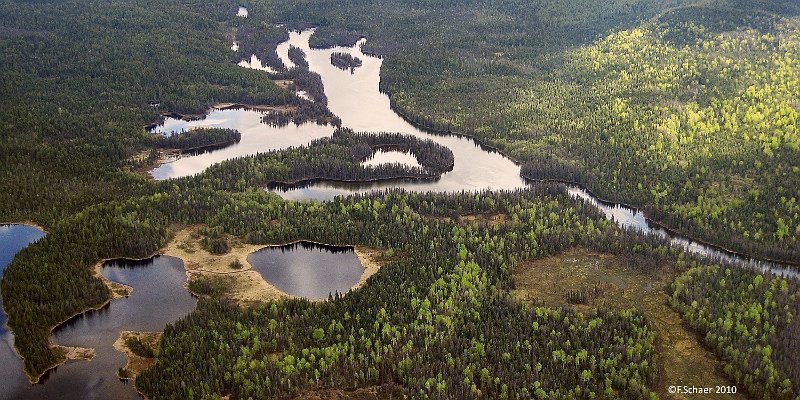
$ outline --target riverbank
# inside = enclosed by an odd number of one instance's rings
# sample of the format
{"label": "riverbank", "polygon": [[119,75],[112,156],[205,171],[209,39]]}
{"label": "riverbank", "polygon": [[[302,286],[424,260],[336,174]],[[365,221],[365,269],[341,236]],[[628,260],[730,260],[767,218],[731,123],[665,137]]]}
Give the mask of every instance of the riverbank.
{"label": "riverbank", "polygon": [[272,181],[266,184],[266,187],[270,189],[277,189],[285,191],[307,187],[317,183],[321,183],[326,182],[330,183],[351,184],[366,184],[383,182],[404,180],[413,181],[433,181],[439,179],[441,176],[424,176],[402,175],[389,177],[365,179],[361,180],[351,179],[319,178],[313,178],[301,179],[293,181]]}
{"label": "riverbank", "polygon": [[155,358],[144,357],[135,353],[126,345],[126,340],[135,338],[140,340],[146,345],[153,349],[157,349],[159,341],[164,332],[146,332],[122,331],[113,344],[114,349],[126,355],[127,361],[125,366],[120,372],[124,371],[124,376],[118,376],[124,380],[135,380],[140,373],[151,366],[156,362]]}
{"label": "riverbank", "polygon": [[240,103],[227,103],[218,103],[211,108],[220,110],[237,109],[242,109],[263,112],[269,112],[292,113],[296,112],[298,108],[296,105],[289,104],[283,105],[255,105]]}
{"label": "riverbank", "polygon": [[[696,236],[671,226],[662,220],[652,218],[650,213],[643,207],[636,206],[625,202],[608,200],[600,197],[584,184],[580,182],[552,178],[544,179],[533,178],[520,173],[521,177],[527,181],[532,182],[559,183],[577,188],[586,192],[597,201],[609,206],[620,206],[642,214],[649,223],[675,236],[679,236],[691,241],[730,255],[755,261],[760,261],[796,267],[800,267],[800,260],[781,259],[767,256],[766,254],[753,254],[727,247]],[[442,135],[451,135],[470,139],[484,150],[497,153],[510,160],[516,165],[521,166],[521,162],[502,148],[486,144],[483,139],[473,134],[458,132],[448,129],[437,129],[430,121],[422,120],[418,121],[410,118],[410,113],[399,107],[394,100],[390,91],[382,91],[390,98],[390,108],[406,122],[418,129]]]}

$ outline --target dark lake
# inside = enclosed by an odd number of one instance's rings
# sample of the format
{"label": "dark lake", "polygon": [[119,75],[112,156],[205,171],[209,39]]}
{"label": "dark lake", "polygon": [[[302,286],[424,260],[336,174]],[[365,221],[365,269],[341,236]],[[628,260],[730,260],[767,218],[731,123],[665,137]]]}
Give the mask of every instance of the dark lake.
{"label": "dark lake", "polygon": [[[22,369],[22,363],[14,349],[14,340],[13,335],[6,327],[7,317],[5,312],[0,312],[0,367],[0,381],[3,389],[0,393],[0,398],[7,398],[8,392],[29,386],[27,378]],[[33,226],[18,224],[11,225],[0,225],[0,280],[6,268],[18,252],[46,235],[43,231]],[[2,299],[0,295],[0,308],[2,308]]]}
{"label": "dark lake", "polygon": [[[120,259],[106,262],[101,272],[109,279],[134,287],[131,296],[113,300],[104,308],[79,315],[56,329],[52,339],[60,345],[96,348],[96,356],[90,361],[78,360],[69,362],[52,370],[40,384],[31,386],[21,371],[21,366],[18,362],[12,369],[20,373],[12,381],[4,380],[3,399],[140,399],[131,385],[117,379],[117,370],[126,364],[125,356],[113,348],[113,344],[122,330],[139,331],[162,331],[166,325],[193,311],[196,301],[184,287],[186,276],[182,260],[167,256],[156,256],[142,261]],[[8,364],[0,367],[5,375]]]}
{"label": "dark lake", "polygon": [[327,298],[329,294],[338,292],[344,294],[357,282],[364,271],[364,267],[351,247],[345,247],[322,245],[304,241],[281,246],[271,246],[251,253],[247,258],[253,268],[261,274],[265,280],[284,292],[293,295],[312,299]]}

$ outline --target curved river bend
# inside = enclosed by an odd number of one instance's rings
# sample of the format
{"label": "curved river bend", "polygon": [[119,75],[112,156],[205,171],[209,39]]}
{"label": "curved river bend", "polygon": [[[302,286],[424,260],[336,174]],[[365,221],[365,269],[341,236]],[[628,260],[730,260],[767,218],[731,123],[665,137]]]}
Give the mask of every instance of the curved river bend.
{"label": "curved river bend", "polygon": [[[398,180],[366,183],[317,182],[306,186],[287,189],[271,188],[285,198],[295,200],[332,200],[335,196],[376,191],[392,188],[401,188],[411,191],[449,191],[510,190],[524,188],[529,184],[520,176],[520,167],[511,160],[496,152],[485,148],[471,138],[455,135],[432,133],[414,127],[391,109],[389,97],[379,91],[381,59],[364,54],[361,50],[364,38],[351,48],[310,49],[309,42],[313,29],[301,32],[290,32],[289,40],[279,45],[276,51],[286,66],[292,66],[287,53],[290,45],[301,48],[306,54],[310,69],[321,75],[330,110],[342,120],[342,125],[357,131],[378,132],[399,132],[434,141],[451,149],[455,159],[454,169],[435,181]],[[195,174],[224,159],[307,144],[314,138],[332,135],[333,128],[308,124],[278,128],[258,123],[262,113],[242,110],[212,110],[205,120],[188,122],[168,119],[162,131],[188,129],[194,126],[213,126],[243,129],[241,144],[219,151],[182,159],[163,165],[151,172],[158,180]],[[783,264],[749,258],[715,246],[704,244],[663,228],[649,220],[640,211],[621,205],[602,201],[583,188],[566,184],[568,193],[593,205],[620,226],[663,238],[691,253],[745,267],[787,275],[798,276],[797,269]],[[330,64],[330,55],[334,52],[345,52],[363,60],[363,65],[352,71],[339,69]],[[405,161],[396,157],[386,157],[387,162]],[[378,155],[376,161],[384,158]]]}

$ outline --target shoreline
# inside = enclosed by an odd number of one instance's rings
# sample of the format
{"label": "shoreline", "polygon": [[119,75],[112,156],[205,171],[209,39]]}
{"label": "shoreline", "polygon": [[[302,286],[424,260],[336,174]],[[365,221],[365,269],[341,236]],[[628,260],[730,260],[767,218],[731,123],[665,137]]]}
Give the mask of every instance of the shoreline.
{"label": "shoreline", "polygon": [[377,273],[382,267],[376,259],[377,254],[380,250],[370,247],[358,245],[360,246],[353,246],[354,251],[359,260],[364,268],[364,270],[358,281],[351,287],[350,291],[356,291],[365,285],[368,279]]}
{"label": "shoreline", "polygon": [[[43,377],[51,371],[71,360],[69,357],[70,354],[69,347],[56,344],[53,340],[53,332],[60,326],[74,318],[88,312],[100,310],[110,304],[112,299],[108,299],[101,304],[78,312],[59,322],[51,327],[48,337],[48,346],[51,351],[58,349],[67,349],[67,354],[63,355],[64,359],[57,361],[54,365],[49,366],[37,375],[31,374],[24,366],[24,358],[22,358],[23,362],[23,369],[29,380],[32,385],[40,383],[41,378]],[[95,349],[75,347],[74,349],[80,349],[94,351]],[[91,356],[90,358],[77,358],[76,360],[84,359],[91,360]]]}
{"label": "shoreline", "polygon": [[33,227],[40,230],[45,233],[48,233],[47,229],[44,227],[34,222],[29,220],[24,220],[26,221],[12,222],[0,222],[0,226],[6,225],[10,226],[15,225],[24,225],[28,226]]}
{"label": "shoreline", "polygon": [[188,122],[202,120],[206,118],[213,110],[219,110],[240,109],[253,110],[263,112],[296,112],[298,107],[294,104],[272,105],[254,105],[236,102],[223,102],[210,105],[203,113],[192,114],[167,111],[159,112],[155,121],[144,125],[144,129],[148,132],[152,133],[151,131],[164,123],[165,118],[179,119]]}
{"label": "shoreline", "polygon": [[[786,260],[762,255],[758,256],[753,254],[725,247],[683,232],[670,226],[661,220],[653,219],[645,209],[622,201],[613,201],[601,198],[583,183],[554,178],[538,179],[531,178],[519,173],[525,181],[552,183],[557,183],[574,186],[585,191],[592,197],[605,205],[625,207],[642,214],[648,222],[672,234],[703,245],[733,256],[746,258],[753,261],[759,261],[792,267],[800,267],[800,261]],[[390,98],[390,108],[405,121],[416,128],[436,134],[445,135],[451,135],[471,139],[482,148],[497,153],[510,160],[517,166],[522,166],[521,162],[500,148],[484,143],[483,139],[471,134],[448,130],[436,129],[425,123],[420,123],[410,120],[408,114],[397,108],[391,94],[387,92],[382,92]]]}
{"label": "shoreline", "polygon": [[362,180],[339,179],[323,178],[319,177],[315,178],[306,178],[293,181],[271,181],[266,184],[268,188],[272,186],[276,189],[284,189],[284,191],[295,189],[301,189],[317,183],[325,182],[349,184],[357,184],[362,183],[366,184],[377,183],[388,181],[399,180],[431,181],[440,179],[440,176],[420,176],[401,175],[397,176],[380,178],[373,178]]}
{"label": "shoreline", "polygon": [[[53,325],[49,328],[48,345],[51,351],[55,349],[66,350],[65,358],[48,367],[37,375],[31,374],[24,366],[24,359],[14,345],[14,350],[23,362],[23,369],[31,384],[38,384],[42,377],[54,369],[72,360],[91,360],[95,354],[96,350],[92,348],[75,347],[59,345],[53,341],[53,335],[56,329],[72,319],[89,312],[101,310],[110,304],[112,300],[129,296],[133,292],[133,288],[127,285],[112,281],[100,273],[102,266],[105,262],[121,258],[120,256],[115,258],[107,258],[100,261],[93,267],[93,274],[104,283],[111,293],[111,297],[98,305],[90,307],[75,313]],[[129,290],[126,296],[116,292],[123,289]],[[127,258],[133,260],[144,260],[151,257],[137,259],[133,258]],[[92,352],[90,357],[85,356],[87,352]],[[13,330],[9,328],[9,331],[14,335],[16,335]],[[77,353],[83,350],[83,354]]]}
{"label": "shoreline", "polygon": [[[218,257],[221,262],[223,256],[238,258],[244,252],[243,268],[226,271],[217,271],[201,268],[189,268],[190,263],[196,264],[199,260],[191,255],[193,253],[179,248],[179,239],[189,237],[195,232],[199,225],[180,228],[165,245],[147,257],[137,258],[120,257],[106,258],[97,262],[92,269],[94,275],[104,283],[110,292],[110,297],[100,304],[86,308],[71,315],[51,326],[49,330],[48,345],[51,351],[63,351],[62,358],[36,375],[29,372],[24,365],[24,359],[14,345],[14,351],[23,362],[23,370],[31,385],[38,384],[46,374],[70,361],[83,360],[90,360],[96,355],[96,350],[92,348],[73,347],[60,345],[53,341],[53,332],[63,324],[83,314],[102,309],[109,305],[113,300],[129,296],[133,291],[132,287],[110,280],[100,272],[105,262],[122,259],[139,261],[162,255],[181,259],[187,278],[185,288],[193,295],[198,296],[187,287],[193,274],[202,275],[226,276],[249,273],[250,278],[247,282],[251,287],[245,286],[237,298],[236,293],[224,293],[244,307],[249,303],[292,298],[299,299],[304,297],[292,295],[282,291],[264,279],[262,275],[253,269],[246,256],[253,252],[270,247],[281,247],[302,242],[331,247],[347,247],[352,248],[364,269],[358,280],[349,290],[354,291],[360,289],[370,277],[379,271],[382,266],[375,260],[375,254],[380,250],[360,245],[337,245],[300,239],[281,244],[253,245],[244,243],[239,252],[232,252],[218,256],[210,254],[203,249],[198,249],[212,257]],[[307,299],[312,302],[327,302],[327,296],[316,299]],[[229,265],[223,262],[216,265],[230,269]],[[14,336],[14,332],[9,326],[9,330]]]}
{"label": "shoreline", "polygon": [[[258,245],[241,243],[232,245],[232,250],[226,254],[218,255],[212,254],[201,248],[197,240],[190,237],[197,229],[197,224],[178,230],[173,238],[162,249],[160,254],[178,258],[183,261],[187,277],[187,291],[189,281],[196,276],[214,276],[229,277],[233,279],[232,286],[224,295],[244,306],[253,302],[267,301],[283,299],[301,299],[305,297],[289,294],[268,281],[257,271],[253,267],[247,258],[252,253],[268,248],[282,247],[303,242],[317,245],[322,247],[341,248],[350,248],[355,252],[364,270],[357,281],[351,286],[350,290],[356,290],[363,286],[367,279],[376,273],[381,267],[373,255],[379,250],[359,245],[337,245],[300,239],[283,243]],[[237,259],[242,263],[242,268],[236,269],[231,268],[229,263]],[[327,301],[327,296],[308,300],[314,302]],[[200,294],[192,292],[196,296]]]}
{"label": "shoreline", "polygon": [[138,375],[155,363],[155,358],[141,357],[129,349],[125,342],[128,338],[138,338],[143,341],[147,341],[152,346],[156,345],[164,332],[156,332],[134,331],[122,330],[113,344],[113,348],[126,356],[126,364],[123,368],[129,375],[125,377],[119,376],[121,380],[131,381],[135,380]]}
{"label": "shoreline", "polygon": [[792,267],[800,267],[800,261],[776,259],[771,257],[758,257],[751,254],[731,249],[724,246],[712,243],[694,236],[672,227],[661,221],[651,218],[646,210],[627,203],[610,201],[600,197],[582,184],[577,182],[559,179],[535,179],[522,175],[523,179],[534,182],[559,183],[566,185],[570,185],[578,189],[586,191],[589,195],[599,202],[607,206],[621,206],[642,214],[647,222],[663,230],[674,236],[678,236],[689,241],[701,244],[705,246],[729,255],[748,259],[748,261],[765,262]]}
{"label": "shoreline", "polygon": [[[159,254],[178,258],[182,261],[187,278],[185,287],[195,296],[201,296],[189,290],[189,281],[205,276],[224,276],[233,278],[232,287],[224,294],[241,305],[251,302],[293,297],[269,283],[254,269],[247,259],[249,254],[262,248],[264,246],[240,243],[231,245],[231,250],[227,253],[219,255],[210,253],[201,247],[198,239],[191,237],[201,225],[191,225],[177,230],[171,240],[159,250]],[[242,268],[236,269],[230,267],[230,263],[237,260],[242,264]]]}
{"label": "shoreline", "polygon": [[263,112],[281,112],[285,113],[290,112],[297,112],[298,106],[293,104],[273,105],[257,105],[234,102],[228,102],[226,103],[218,103],[212,106],[213,109],[223,110],[238,109],[242,109]]}

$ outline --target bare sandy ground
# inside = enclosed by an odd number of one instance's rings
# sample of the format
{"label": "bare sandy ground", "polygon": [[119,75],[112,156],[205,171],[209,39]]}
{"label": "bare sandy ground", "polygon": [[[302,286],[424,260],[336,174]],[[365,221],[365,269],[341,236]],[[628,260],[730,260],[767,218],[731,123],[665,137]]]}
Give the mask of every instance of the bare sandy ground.
{"label": "bare sandy ground", "polygon": [[127,376],[120,378],[125,379],[134,379],[143,371],[151,366],[155,363],[155,358],[142,357],[133,353],[127,346],[125,342],[128,338],[137,337],[154,348],[157,348],[157,344],[163,333],[161,332],[144,332],[122,331],[113,345],[116,350],[121,352],[127,356],[127,362],[125,369]]}
{"label": "bare sandy ground", "polygon": [[[222,255],[211,254],[202,247],[196,234],[198,226],[181,229],[162,251],[163,254],[180,258],[184,261],[188,280],[195,279],[204,276],[208,277],[221,276],[227,277],[230,282],[228,290],[225,294],[231,298],[243,304],[285,298],[292,298],[296,297],[282,291],[265,280],[260,273],[254,270],[247,257],[250,253],[269,246],[246,244],[241,242],[234,238],[228,238],[231,248],[230,252]],[[364,285],[369,277],[376,273],[381,268],[376,260],[381,250],[356,245],[355,251],[365,270],[353,288],[357,289]],[[240,262],[242,267],[238,269],[231,266],[236,259]]]}

